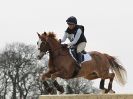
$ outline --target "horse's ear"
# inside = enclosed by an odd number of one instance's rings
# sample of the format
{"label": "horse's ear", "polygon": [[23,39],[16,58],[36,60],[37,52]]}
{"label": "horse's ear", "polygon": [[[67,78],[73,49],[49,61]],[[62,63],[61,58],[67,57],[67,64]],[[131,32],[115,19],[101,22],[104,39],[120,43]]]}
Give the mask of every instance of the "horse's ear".
{"label": "horse's ear", "polygon": [[37,32],[39,38],[42,36]]}
{"label": "horse's ear", "polygon": [[43,35],[47,36],[47,33],[45,32],[44,31]]}

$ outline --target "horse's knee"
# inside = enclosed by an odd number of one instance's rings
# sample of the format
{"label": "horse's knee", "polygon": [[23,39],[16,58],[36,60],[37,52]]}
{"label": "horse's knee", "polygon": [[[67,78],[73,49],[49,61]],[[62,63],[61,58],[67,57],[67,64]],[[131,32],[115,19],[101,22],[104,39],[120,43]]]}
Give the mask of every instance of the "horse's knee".
{"label": "horse's knee", "polygon": [[50,77],[47,77],[44,73],[40,78],[41,81],[44,81],[48,79]]}
{"label": "horse's knee", "polygon": [[108,73],[108,80],[109,78],[111,83],[112,82],[115,76],[115,74],[114,73],[110,73],[109,75]]}
{"label": "horse's knee", "polygon": [[111,77],[114,78],[115,77],[115,73],[111,73]]}
{"label": "horse's knee", "polygon": [[41,75],[39,79],[41,81],[45,81],[45,79],[43,75]]}

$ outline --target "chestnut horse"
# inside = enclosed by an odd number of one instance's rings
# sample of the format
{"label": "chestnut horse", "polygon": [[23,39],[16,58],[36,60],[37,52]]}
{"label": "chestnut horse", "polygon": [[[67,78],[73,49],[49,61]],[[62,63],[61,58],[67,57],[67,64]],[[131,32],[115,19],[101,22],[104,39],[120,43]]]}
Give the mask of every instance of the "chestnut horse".
{"label": "chestnut horse", "polygon": [[[37,59],[41,59],[46,52],[49,52],[49,62],[48,67],[49,69],[47,73],[42,74],[41,80],[42,80],[44,85],[47,86],[46,88],[49,92],[50,90],[46,81],[49,77],[50,78],[54,80],[54,84],[58,90],[63,92],[63,89],[61,89],[61,85],[60,87],[55,79],[58,77],[65,79],[69,79],[77,77],[83,77],[89,80],[98,79],[96,78],[101,78],[99,89],[104,90],[105,93],[109,93],[107,92],[111,91],[115,92],[112,89],[112,83],[114,79],[114,77],[118,79],[116,80],[122,85],[124,85],[126,82],[126,71],[124,67],[119,64],[116,60],[116,58],[111,56],[107,54],[102,53],[95,51],[89,52],[92,58],[90,61],[87,61],[80,64],[80,69],[79,66],[75,60],[71,55],[69,52],[69,50],[67,47],[63,47],[60,43],[56,38],[55,34],[53,32],[49,32],[49,33],[44,32],[44,33],[40,35],[38,32],[38,34],[39,40],[37,44],[38,44],[38,49],[39,53],[37,57],[39,58]],[[105,79],[109,79],[108,89],[104,88],[104,85]],[[111,69],[111,73],[110,71]]]}

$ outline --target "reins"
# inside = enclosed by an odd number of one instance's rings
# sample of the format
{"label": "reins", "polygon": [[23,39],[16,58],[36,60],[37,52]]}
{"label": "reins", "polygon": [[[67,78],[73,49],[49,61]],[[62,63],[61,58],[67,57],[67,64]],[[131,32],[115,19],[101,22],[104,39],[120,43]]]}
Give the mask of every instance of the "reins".
{"label": "reins", "polygon": [[[55,49],[54,50],[49,47],[49,54],[50,52],[52,54],[52,58],[54,58],[58,56],[65,56],[69,55],[69,53],[63,54],[63,52],[62,54],[60,50],[57,54],[58,55],[54,55],[57,53],[55,52],[61,49],[63,50],[63,47],[61,46]],[[49,42],[48,41],[50,40],[46,39],[48,40],[44,43],[48,43],[46,44],[49,46]]]}

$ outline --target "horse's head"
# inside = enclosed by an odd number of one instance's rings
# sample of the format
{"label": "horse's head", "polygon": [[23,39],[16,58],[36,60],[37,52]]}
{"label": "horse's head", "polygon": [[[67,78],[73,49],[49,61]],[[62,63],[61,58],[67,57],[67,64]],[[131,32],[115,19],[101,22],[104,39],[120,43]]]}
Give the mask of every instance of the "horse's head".
{"label": "horse's head", "polygon": [[39,33],[37,33],[39,38],[38,43],[37,41],[38,48],[38,52],[39,50],[37,57],[39,59],[40,59],[45,55],[43,54],[47,54],[45,53],[49,50],[49,46],[47,40],[48,39],[47,34],[45,31],[41,36]]}
{"label": "horse's head", "polygon": [[62,48],[60,43],[59,40],[56,39],[56,35],[52,32],[46,33],[45,31],[44,33],[40,35],[41,34],[37,33],[39,38],[39,41],[37,43],[39,52],[37,56],[38,59],[41,59],[42,58],[44,54],[46,54],[47,51],[49,51],[49,53],[53,55],[57,53],[58,53],[59,49],[61,49]]}

